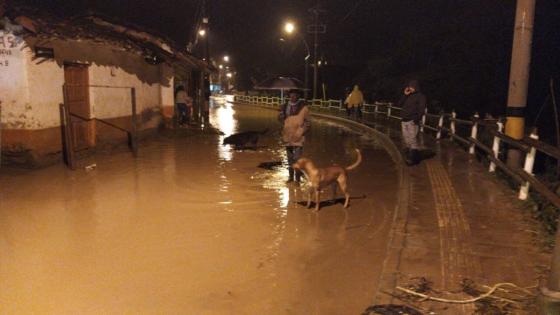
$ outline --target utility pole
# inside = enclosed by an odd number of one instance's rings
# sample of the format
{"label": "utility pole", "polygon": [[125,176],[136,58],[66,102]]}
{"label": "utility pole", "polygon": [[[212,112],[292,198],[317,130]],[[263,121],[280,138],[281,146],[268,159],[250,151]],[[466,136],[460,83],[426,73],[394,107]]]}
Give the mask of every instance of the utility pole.
{"label": "utility pole", "polygon": [[2,18],[4,16],[5,12],[5,0],[0,0],[0,18]]}
{"label": "utility pole", "polygon": [[309,84],[308,79],[309,75],[308,73],[309,63],[309,59],[311,56],[309,46],[306,40],[304,35],[300,33],[298,33],[301,37],[301,38],[306,50],[306,55],[304,61],[305,61],[305,65],[304,72],[305,70],[304,77],[304,88],[305,86],[304,93],[304,99],[307,100],[308,98],[308,90]]}
{"label": "utility pole", "polygon": [[[516,139],[522,139],[524,136],[524,128],[525,122],[524,115],[527,99],[528,83],[530,68],[531,51],[533,32],[535,5],[536,0],[517,0],[516,14],[510,71],[507,110],[506,135]],[[558,314],[560,311],[560,229],[558,229],[556,234],[550,273],[547,282],[540,289],[541,293],[539,305],[539,314]],[[508,150],[507,165],[518,168],[521,164],[522,153],[518,150],[510,149]]]}
{"label": "utility pole", "polygon": [[[526,106],[531,54],[534,15],[535,7],[535,0],[517,0],[516,16],[515,21],[511,64],[510,68],[509,85],[507,107],[506,135],[519,140],[524,137],[524,124],[525,126],[524,110]],[[508,149],[507,165],[511,167],[518,167],[521,165],[522,155],[521,151],[514,149]]]}
{"label": "utility pole", "polygon": [[208,2],[207,0],[203,0],[202,9],[202,20],[204,27],[206,31],[205,44],[205,51],[207,67],[207,72],[202,71],[203,75],[201,76],[202,80],[201,84],[203,93],[201,100],[202,100],[201,105],[200,111],[205,125],[207,125],[209,117],[207,117],[208,113],[206,109],[209,105],[210,91],[210,69],[211,65],[210,58],[210,48],[209,44],[210,30],[209,32]]}
{"label": "utility pole", "polygon": [[326,33],[326,24],[320,24],[319,15],[325,11],[320,8],[319,4],[318,4],[309,10],[310,13],[313,14],[313,24],[308,27],[308,33],[312,33],[314,36],[314,41],[313,64],[313,99],[316,99],[317,95],[317,82],[318,72],[317,59],[318,41],[318,37],[319,33]]}
{"label": "utility pole", "polygon": [[[317,59],[318,37],[318,32],[316,29],[314,32],[314,48],[313,59],[314,67],[313,65],[314,70],[313,77],[313,99],[316,99],[317,83],[317,76],[318,72],[317,65]],[[318,24],[318,11],[319,10],[315,9],[312,11],[314,15],[314,23],[313,23],[315,27],[316,28]]]}
{"label": "utility pole", "polygon": [[308,96],[308,85],[309,87],[308,81],[308,77],[309,57],[310,57],[309,54],[305,57],[305,67],[304,72],[305,70],[304,77],[304,83],[305,87],[304,92],[304,98],[307,102]]}

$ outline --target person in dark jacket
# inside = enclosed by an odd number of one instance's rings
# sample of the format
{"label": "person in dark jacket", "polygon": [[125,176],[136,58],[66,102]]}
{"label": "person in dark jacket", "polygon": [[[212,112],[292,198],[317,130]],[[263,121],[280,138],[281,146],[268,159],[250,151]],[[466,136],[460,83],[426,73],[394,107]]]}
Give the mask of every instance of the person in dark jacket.
{"label": "person in dark jacket", "polygon": [[403,94],[397,105],[397,106],[402,108],[402,121],[401,123],[403,139],[406,147],[405,160],[408,165],[414,165],[420,162],[418,139],[419,125],[426,108],[426,99],[425,95],[421,93],[418,81],[413,80],[408,83],[404,89]]}
{"label": "person in dark jacket", "polygon": [[298,100],[299,96],[299,91],[295,90],[290,90],[289,95],[289,100],[281,106],[278,117],[283,127],[282,136],[286,147],[287,153],[289,177],[288,182],[293,182],[294,180],[299,183],[301,179],[301,172],[295,172],[292,166],[303,154],[303,147],[305,140],[305,135],[310,125],[308,110],[303,100]]}

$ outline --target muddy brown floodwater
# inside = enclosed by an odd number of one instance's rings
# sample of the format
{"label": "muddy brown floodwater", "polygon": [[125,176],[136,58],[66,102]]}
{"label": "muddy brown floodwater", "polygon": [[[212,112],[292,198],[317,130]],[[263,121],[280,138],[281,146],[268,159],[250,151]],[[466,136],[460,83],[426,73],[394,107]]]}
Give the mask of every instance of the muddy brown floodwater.
{"label": "muddy brown floodwater", "polygon": [[[285,158],[275,112],[259,108],[222,103],[216,104],[211,113],[211,123],[228,135],[234,132],[270,128],[270,132],[262,137],[257,150],[237,151],[220,143],[223,136],[210,135],[158,138],[142,144],[135,160],[129,153],[99,154],[95,157],[97,168],[92,171],[69,171],[62,165],[31,171],[0,169],[0,313],[5,314],[263,314],[358,314],[371,304],[384,257],[392,214],[396,205],[398,183],[395,166],[388,154],[374,137],[358,134],[350,128],[315,118],[304,154],[323,166],[332,163],[349,164],[355,160],[354,148],[362,149],[364,161],[350,176],[351,207],[345,211],[341,204],[325,205],[318,214],[297,203],[307,199],[301,187],[286,185],[287,171],[283,168],[264,169],[256,166],[264,162],[276,162]],[[332,198],[327,192],[322,200]]]}

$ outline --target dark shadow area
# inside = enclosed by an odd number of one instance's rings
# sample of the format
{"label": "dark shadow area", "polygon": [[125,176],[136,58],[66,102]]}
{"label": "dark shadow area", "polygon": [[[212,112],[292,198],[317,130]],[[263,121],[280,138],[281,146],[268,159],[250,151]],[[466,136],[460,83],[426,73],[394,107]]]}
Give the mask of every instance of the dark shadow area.
{"label": "dark shadow area", "polygon": [[[320,202],[320,207],[321,209],[325,207],[333,206],[337,204],[339,204],[344,205],[345,199],[344,197],[339,197],[341,198],[332,199],[321,201]],[[350,200],[365,199],[367,195],[364,195],[360,196],[350,197]],[[302,206],[307,207],[307,201],[300,201],[296,203]],[[312,201],[311,204],[310,208],[314,208],[316,203]],[[350,204],[349,208],[350,206],[351,208],[351,202]]]}
{"label": "dark shadow area", "polygon": [[410,307],[404,305],[388,304],[382,305],[376,305],[368,307],[361,315],[372,315],[376,314],[385,315],[399,315],[403,314],[414,315],[422,315],[422,313]]}
{"label": "dark shadow area", "polygon": [[259,151],[260,149],[264,149],[268,147],[264,146],[235,146],[235,145],[233,146],[236,151]]}
{"label": "dark shadow area", "polygon": [[261,163],[256,167],[268,170],[274,170],[284,167],[284,162],[280,161],[271,161],[267,162],[263,162]]}
{"label": "dark shadow area", "polygon": [[427,160],[432,158],[436,155],[434,151],[430,149],[421,149],[419,150],[413,150],[413,153],[406,149],[403,153],[402,151],[403,158],[407,165],[412,166],[420,164],[422,161]]}
{"label": "dark shadow area", "polygon": [[420,161],[421,161],[433,158],[436,155],[434,151],[430,149],[422,149],[424,150],[419,150],[418,155]]}

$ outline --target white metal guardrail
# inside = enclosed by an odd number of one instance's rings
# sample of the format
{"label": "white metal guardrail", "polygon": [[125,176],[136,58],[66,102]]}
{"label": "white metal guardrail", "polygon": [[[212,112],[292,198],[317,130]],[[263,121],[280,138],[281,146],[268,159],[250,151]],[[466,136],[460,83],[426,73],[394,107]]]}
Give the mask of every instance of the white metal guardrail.
{"label": "white metal guardrail", "polygon": [[[503,120],[489,119],[481,119],[477,113],[469,119],[459,119],[455,112],[434,114],[425,111],[420,126],[421,132],[432,131],[436,139],[448,138],[465,146],[470,154],[482,153],[489,160],[489,167],[488,171],[492,173],[499,169],[520,185],[518,198],[525,201],[528,197],[530,188],[537,192],[547,199],[556,206],[560,208],[560,197],[545,183],[536,178],[533,174],[534,161],[538,152],[549,156],[560,161],[560,148],[548,144],[538,140],[537,130],[533,130],[529,136],[522,140],[513,139],[503,133],[504,125]],[[402,108],[394,106],[388,102],[376,102],[372,104],[363,104],[362,111],[365,115],[362,122],[367,123],[372,117],[399,120]],[[513,168],[507,165],[501,158],[502,143],[506,143],[510,147],[517,149],[525,153],[524,168]],[[306,101],[313,110],[328,110],[331,114],[338,115],[346,110],[341,100],[327,100],[315,99]],[[280,107],[280,99],[276,97],[260,97],[240,95],[235,95],[234,100],[238,102],[266,105],[270,107]],[[486,139],[490,139],[492,143],[488,144],[481,140],[482,136]]]}

